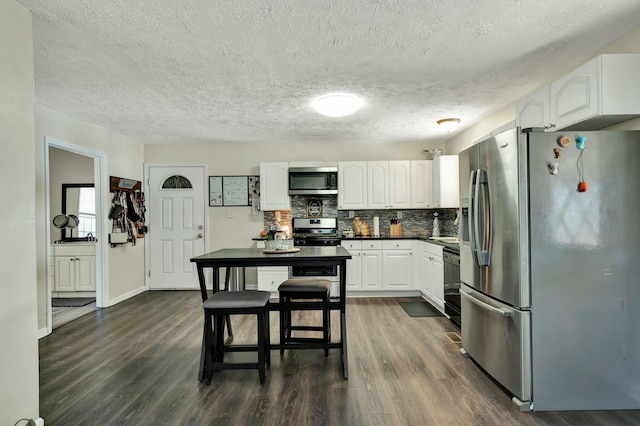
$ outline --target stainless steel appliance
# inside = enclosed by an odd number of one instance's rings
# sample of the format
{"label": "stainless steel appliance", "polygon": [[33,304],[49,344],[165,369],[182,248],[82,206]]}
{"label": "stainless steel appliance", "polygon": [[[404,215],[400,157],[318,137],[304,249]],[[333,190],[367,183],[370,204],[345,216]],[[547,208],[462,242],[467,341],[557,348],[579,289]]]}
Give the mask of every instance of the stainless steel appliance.
{"label": "stainless steel appliance", "polygon": [[289,167],[289,195],[337,195],[338,191],[338,172],[337,167]]}
{"label": "stainless steel appliance", "polygon": [[460,327],[461,323],[460,278],[460,262],[459,249],[453,247],[445,246],[443,250],[444,278],[444,290],[445,312],[449,317],[452,322]]}
{"label": "stainless steel appliance", "polygon": [[[337,218],[293,218],[292,222],[294,246],[340,246],[341,238],[338,233]],[[331,295],[337,295],[339,290],[339,273],[337,265],[327,266],[319,266],[292,266],[290,273],[291,278],[322,278],[329,279],[332,283]]]}
{"label": "stainless steel appliance", "polygon": [[640,335],[637,330],[640,323],[640,221],[637,214],[640,209],[640,166],[640,132],[584,132],[572,131],[549,133],[513,129],[479,143],[459,154],[462,225],[460,253],[461,258],[462,336],[464,351],[511,393],[522,410],[640,409]]}

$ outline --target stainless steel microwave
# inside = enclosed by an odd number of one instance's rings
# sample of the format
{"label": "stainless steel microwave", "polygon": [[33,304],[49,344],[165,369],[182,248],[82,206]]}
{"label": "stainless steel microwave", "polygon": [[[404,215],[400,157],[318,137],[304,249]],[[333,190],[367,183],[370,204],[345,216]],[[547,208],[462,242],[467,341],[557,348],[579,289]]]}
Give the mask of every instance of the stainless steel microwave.
{"label": "stainless steel microwave", "polygon": [[294,168],[289,168],[289,195],[329,195],[338,193],[338,174],[337,167],[298,167]]}

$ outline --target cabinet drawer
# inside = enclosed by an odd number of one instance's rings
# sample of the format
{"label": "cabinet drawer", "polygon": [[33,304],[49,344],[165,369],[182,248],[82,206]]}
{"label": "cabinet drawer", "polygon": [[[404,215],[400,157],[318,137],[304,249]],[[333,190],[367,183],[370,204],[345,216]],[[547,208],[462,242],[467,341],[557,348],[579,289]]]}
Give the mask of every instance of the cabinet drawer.
{"label": "cabinet drawer", "polygon": [[439,245],[430,243],[426,243],[425,250],[429,253],[436,256],[441,257],[443,256],[443,247]]}
{"label": "cabinet drawer", "polygon": [[82,255],[89,256],[95,256],[95,244],[70,244],[68,245],[55,245],[54,250],[55,256],[78,256]]}
{"label": "cabinet drawer", "polygon": [[413,240],[384,240],[383,243],[383,250],[412,250],[413,246]]}
{"label": "cabinet drawer", "polygon": [[363,240],[361,241],[362,245],[362,250],[381,250],[383,246],[383,241],[379,240]]}
{"label": "cabinet drawer", "polygon": [[354,251],[358,251],[362,249],[362,241],[360,240],[342,240],[341,242],[341,246],[345,248],[346,250],[350,252]]}

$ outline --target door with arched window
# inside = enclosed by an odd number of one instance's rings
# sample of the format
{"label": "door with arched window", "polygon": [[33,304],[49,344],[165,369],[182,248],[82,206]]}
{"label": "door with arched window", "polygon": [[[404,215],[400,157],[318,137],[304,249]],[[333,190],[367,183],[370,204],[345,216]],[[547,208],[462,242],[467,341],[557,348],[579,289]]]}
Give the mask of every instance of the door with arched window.
{"label": "door with arched window", "polygon": [[190,258],[205,253],[205,171],[203,166],[149,166],[149,195],[148,206],[149,232],[149,281],[151,289],[199,289],[197,272]]}

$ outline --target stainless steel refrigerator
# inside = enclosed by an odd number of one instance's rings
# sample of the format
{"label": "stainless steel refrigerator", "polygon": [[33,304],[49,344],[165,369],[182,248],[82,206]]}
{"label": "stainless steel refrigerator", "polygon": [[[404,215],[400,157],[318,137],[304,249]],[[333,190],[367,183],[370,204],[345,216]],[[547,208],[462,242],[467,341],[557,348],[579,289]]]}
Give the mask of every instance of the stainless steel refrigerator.
{"label": "stainless steel refrigerator", "polygon": [[640,409],[640,131],[563,132],[549,133],[512,129],[479,143],[459,153],[461,212],[461,261],[462,349],[512,394],[514,402],[523,410]]}

